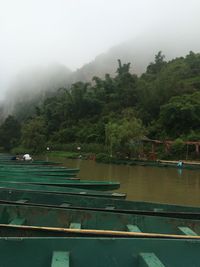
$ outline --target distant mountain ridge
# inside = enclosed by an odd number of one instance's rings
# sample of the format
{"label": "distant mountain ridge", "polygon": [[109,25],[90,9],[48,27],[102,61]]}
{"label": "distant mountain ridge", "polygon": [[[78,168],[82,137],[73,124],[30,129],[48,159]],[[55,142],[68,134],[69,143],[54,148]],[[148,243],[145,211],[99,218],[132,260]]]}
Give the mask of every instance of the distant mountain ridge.
{"label": "distant mountain ridge", "polygon": [[91,81],[94,76],[97,76],[103,78],[107,72],[108,73],[113,76],[116,74],[116,70],[118,66],[117,60],[120,59],[124,63],[131,62],[131,72],[140,75],[145,71],[150,62],[154,61],[154,57],[157,52],[161,50],[166,55],[166,59],[169,60],[173,58],[186,55],[191,49],[195,52],[200,51],[200,40],[185,40],[185,43],[172,41],[170,39],[162,38],[158,39],[155,35],[150,37],[143,37],[128,41],[111,48],[106,53],[99,55],[92,61],[84,65],[80,68],[73,72],[65,66],[60,64],[55,64],[45,67],[40,67],[22,73],[13,83],[9,90],[8,90],[3,109],[3,117],[5,117],[9,114],[16,113],[16,107],[23,104],[30,105],[30,114],[33,112],[34,108],[44,100],[49,95],[56,92],[56,90],[62,87],[68,88],[71,84],[80,81],[86,82],[87,81]]}
{"label": "distant mountain ridge", "polygon": [[85,81],[91,80],[94,75],[98,76],[103,78],[106,72],[114,76],[117,68],[117,60],[120,59],[124,63],[131,62],[131,72],[140,75],[145,71],[150,62],[153,62],[156,54],[161,50],[166,57],[166,60],[170,60],[174,58],[184,56],[189,53],[189,51],[200,52],[200,40],[196,39],[189,39],[189,41],[186,37],[183,43],[182,40],[178,41],[176,37],[173,40],[160,37],[153,35],[155,36],[143,37],[138,37],[137,39],[133,39],[115,46],[110,49],[105,53],[97,56],[94,60],[84,65],[76,71],[72,73],[72,81],[80,80]]}

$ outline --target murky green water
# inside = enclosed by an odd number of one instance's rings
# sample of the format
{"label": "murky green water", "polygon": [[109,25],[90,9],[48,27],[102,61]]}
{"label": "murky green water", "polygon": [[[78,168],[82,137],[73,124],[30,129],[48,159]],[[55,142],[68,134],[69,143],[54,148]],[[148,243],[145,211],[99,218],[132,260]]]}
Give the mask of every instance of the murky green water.
{"label": "murky green water", "polygon": [[114,165],[102,164],[87,160],[69,160],[55,159],[52,160],[63,161],[66,166],[71,167],[76,167],[80,168],[79,176],[81,179],[96,180],[101,180],[118,181],[122,184],[118,191],[127,193],[127,199],[132,200],[148,201],[157,202],[190,205],[200,206],[200,171],[180,170],[173,168],[166,168],[150,167],[136,166]]}

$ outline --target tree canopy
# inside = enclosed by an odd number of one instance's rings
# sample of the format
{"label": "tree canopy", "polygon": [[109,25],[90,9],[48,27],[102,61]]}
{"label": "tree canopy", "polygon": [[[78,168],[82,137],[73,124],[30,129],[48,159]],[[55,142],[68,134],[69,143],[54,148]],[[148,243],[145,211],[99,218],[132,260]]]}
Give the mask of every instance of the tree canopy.
{"label": "tree canopy", "polygon": [[[81,143],[94,143],[108,145],[111,154],[119,150],[124,151],[133,151],[137,148],[140,141],[144,135],[151,138],[170,139],[182,138],[186,140],[191,139],[191,136],[200,136],[200,129],[199,131],[200,120],[200,54],[191,52],[186,56],[174,59],[167,62],[161,51],[155,56],[155,60],[147,66],[146,72],[139,77],[130,72],[130,63],[122,63],[119,59],[115,78],[106,73],[105,78],[94,77],[91,83],[81,82],[74,83],[66,88],[60,88],[36,107],[28,103],[17,107],[16,118],[9,116],[0,127],[0,144],[6,149],[10,149],[20,143],[29,148],[40,151],[44,148],[46,143],[60,143],[62,144],[76,142]],[[29,113],[28,117],[20,115]]]}

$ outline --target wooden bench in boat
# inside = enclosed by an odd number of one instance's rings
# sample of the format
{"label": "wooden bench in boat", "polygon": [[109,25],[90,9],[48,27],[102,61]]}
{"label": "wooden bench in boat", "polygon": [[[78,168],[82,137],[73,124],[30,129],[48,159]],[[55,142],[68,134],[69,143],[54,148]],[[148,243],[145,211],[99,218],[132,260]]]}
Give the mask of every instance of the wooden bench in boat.
{"label": "wooden bench in boat", "polygon": [[54,251],[53,254],[52,258],[51,267],[67,267],[71,266],[69,264],[69,252],[65,251]]}
{"label": "wooden bench in boat", "polygon": [[26,199],[20,199],[16,201],[15,202],[19,204],[23,204],[29,201]]}
{"label": "wooden bench in boat", "polygon": [[11,221],[10,221],[9,225],[23,225],[25,223],[26,219],[25,218],[21,218],[17,217],[15,218]]}
{"label": "wooden bench in boat", "polygon": [[142,232],[140,229],[137,225],[128,224],[127,227],[128,231],[131,232]]}
{"label": "wooden bench in boat", "polygon": [[154,253],[140,253],[139,256],[139,267],[165,267],[159,259]]}
{"label": "wooden bench in boat", "polygon": [[185,226],[179,226],[178,229],[180,230],[181,234],[193,236],[197,236],[199,235],[190,228]]}
{"label": "wooden bench in boat", "polygon": [[81,229],[81,223],[77,223],[74,222],[70,223],[70,224],[69,228],[72,229]]}
{"label": "wooden bench in boat", "polygon": [[59,206],[65,208],[72,206],[71,205],[71,203],[63,203]]}

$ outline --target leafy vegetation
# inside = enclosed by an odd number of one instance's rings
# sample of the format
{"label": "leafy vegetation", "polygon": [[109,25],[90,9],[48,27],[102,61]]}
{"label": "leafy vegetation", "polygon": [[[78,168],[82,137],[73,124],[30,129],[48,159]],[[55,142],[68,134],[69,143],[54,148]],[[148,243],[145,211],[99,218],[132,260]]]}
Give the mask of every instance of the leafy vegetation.
{"label": "leafy vegetation", "polygon": [[159,51],[154,62],[150,63],[145,72],[140,77],[130,73],[130,63],[122,64],[119,59],[115,78],[106,73],[104,80],[95,76],[91,83],[78,82],[67,88],[58,88],[56,93],[47,98],[30,114],[31,105],[24,110],[25,104],[21,110],[19,106],[16,114],[26,113],[31,115],[27,118],[9,116],[0,127],[0,146],[7,150],[18,147],[24,147],[36,153],[46,152],[46,146],[63,149],[68,146],[67,151],[76,151],[76,146],[81,146],[82,151],[100,153],[98,158],[110,156],[137,157],[143,149],[141,141],[145,138],[165,140],[166,139],[176,140],[171,152],[177,156],[183,152],[184,146],[182,142],[186,140],[200,140],[200,58],[200,54],[191,52],[185,57],[177,58],[167,62],[163,54]]}

